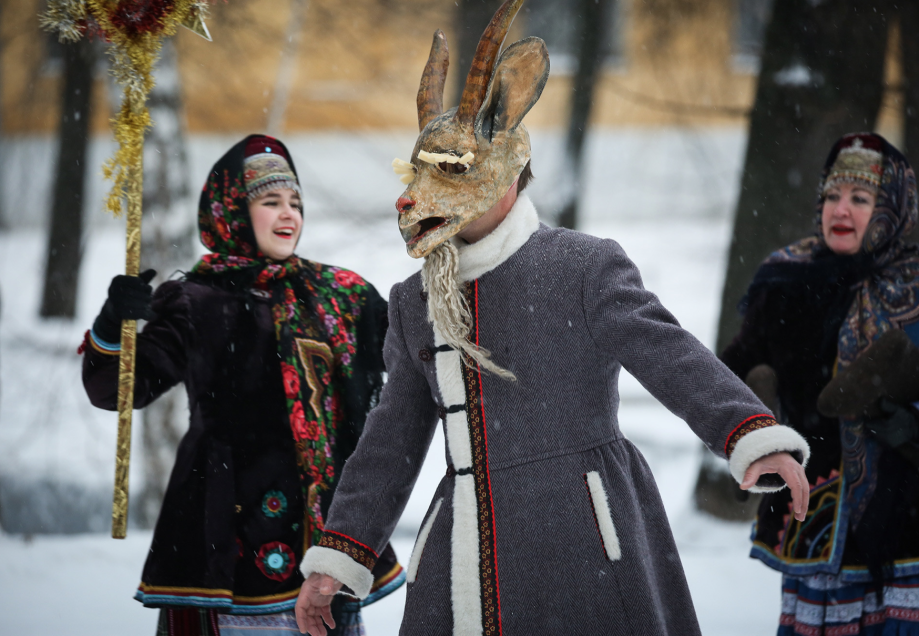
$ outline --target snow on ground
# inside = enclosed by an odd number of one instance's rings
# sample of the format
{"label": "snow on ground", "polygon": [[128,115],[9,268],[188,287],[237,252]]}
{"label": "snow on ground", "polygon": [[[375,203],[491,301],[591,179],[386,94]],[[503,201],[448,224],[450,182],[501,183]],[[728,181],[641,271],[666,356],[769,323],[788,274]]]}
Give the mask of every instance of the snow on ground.
{"label": "snow on ground", "polygon": [[[0,535],[0,636],[153,636],[158,613],[130,599],[152,534],[148,531],[136,531],[120,542],[101,534],[70,535],[38,535],[26,542],[21,536]],[[747,525],[726,523],[688,513],[671,519],[704,636],[773,636],[778,618],[780,577],[760,563],[746,558]],[[397,636],[405,593],[405,587],[363,611],[368,636]],[[414,540],[398,534],[392,543],[403,564],[407,561]],[[579,634],[577,623],[572,625],[571,634]]]}
{"label": "snow on ground", "polygon": [[[29,202],[22,193],[47,191],[42,170],[16,174],[9,166],[52,162],[48,140],[24,139],[5,143],[0,178],[6,178],[6,228],[0,236],[0,514],[15,508],[39,519],[53,519],[58,529],[105,531],[114,466],[115,415],[91,408],[82,392],[76,347],[104,300],[109,279],[123,268],[123,222],[105,218],[98,203],[89,209],[76,321],[37,320],[46,236],[39,219],[10,216]],[[656,292],[686,328],[710,346],[713,342],[729,234],[729,216],[735,199],[745,140],[738,130],[609,130],[596,133],[589,140],[582,230],[619,241],[641,270],[646,287]],[[644,454],[658,482],[706,636],[774,634],[779,608],[779,575],[748,557],[748,525],[718,522],[692,511],[691,494],[703,450],[687,426],[660,406],[634,379],[623,373],[620,427]],[[133,529],[125,541],[113,541],[104,534],[0,536],[0,635],[89,634],[152,634],[157,614],[131,600],[150,537],[149,532]],[[363,274],[386,295],[391,285],[416,271],[419,264],[406,256],[395,225],[393,203],[402,189],[388,166],[393,157],[408,158],[414,137],[412,133],[363,135],[325,134],[294,137],[288,140],[306,192],[305,231],[297,252],[310,258],[351,268]],[[445,466],[443,436],[438,434],[393,541],[402,562],[406,564],[417,529]],[[556,199],[560,136],[534,133],[532,199],[545,216]],[[190,140],[192,185],[202,183],[210,165],[236,138],[204,137]],[[404,591],[365,610],[369,636],[397,634]],[[105,140],[93,145],[92,158],[99,163],[111,146]],[[105,190],[97,178],[90,185],[90,198],[100,203]],[[143,452],[138,434],[143,417],[137,413],[134,446],[135,458]],[[61,519],[89,517],[84,527],[68,527]],[[132,489],[141,488],[140,473],[132,473]],[[54,497],[32,497],[39,490]]]}

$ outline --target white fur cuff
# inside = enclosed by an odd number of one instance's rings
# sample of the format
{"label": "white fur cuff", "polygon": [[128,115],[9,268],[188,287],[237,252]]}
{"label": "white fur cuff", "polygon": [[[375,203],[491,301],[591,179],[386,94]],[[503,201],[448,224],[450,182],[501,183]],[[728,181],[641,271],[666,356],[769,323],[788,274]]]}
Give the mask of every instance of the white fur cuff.
{"label": "white fur cuff", "polygon": [[[796,455],[800,454],[802,466],[806,466],[810,455],[810,449],[805,439],[796,431],[788,426],[776,425],[752,431],[745,435],[737,442],[729,461],[729,467],[732,475],[738,484],[743,482],[747,470],[753,462],[767,455],[777,452],[788,452]],[[754,486],[748,491],[756,493],[776,492],[784,488],[783,484],[775,487],[761,486]]]}
{"label": "white fur cuff", "polygon": [[373,584],[373,577],[371,571],[342,552],[324,546],[314,546],[309,548],[300,565],[300,570],[305,579],[314,572],[331,576],[349,588],[358,598],[363,599],[367,597]]}

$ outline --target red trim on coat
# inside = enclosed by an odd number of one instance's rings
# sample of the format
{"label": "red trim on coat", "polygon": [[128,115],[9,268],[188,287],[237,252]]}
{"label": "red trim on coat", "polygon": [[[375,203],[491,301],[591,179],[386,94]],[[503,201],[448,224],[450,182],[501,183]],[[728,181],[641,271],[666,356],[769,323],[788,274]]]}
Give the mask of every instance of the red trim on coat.
{"label": "red trim on coat", "polygon": [[739,429],[752,420],[759,418],[766,418],[773,419],[772,415],[764,414],[759,414],[748,417],[744,420],[733,429],[729,434],[726,439],[724,447],[724,451],[727,456],[727,451],[729,443],[732,437]]}
{"label": "red trim on coat", "polygon": [[330,534],[337,535],[367,550],[374,555],[375,558],[379,558],[379,554],[377,553],[366,545],[347,535],[339,532],[324,529],[322,534]]}
{"label": "red trim on coat", "polygon": [[[477,363],[481,400],[481,408],[485,446],[485,463],[492,522],[491,526],[494,546],[493,559],[494,566],[498,624],[498,635],[502,634],[502,626],[499,577],[497,558],[497,538],[492,488],[491,486],[488,453],[487,422],[485,418],[484,401],[484,392],[482,388],[481,366]],[[479,311],[478,280],[474,281],[475,307],[476,346],[479,347]]]}

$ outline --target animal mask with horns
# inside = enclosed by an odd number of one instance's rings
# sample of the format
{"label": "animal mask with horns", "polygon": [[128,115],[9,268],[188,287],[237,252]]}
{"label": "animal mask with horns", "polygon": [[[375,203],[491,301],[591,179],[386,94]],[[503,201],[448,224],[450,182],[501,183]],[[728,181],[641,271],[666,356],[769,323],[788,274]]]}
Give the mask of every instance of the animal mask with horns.
{"label": "animal mask with horns", "polygon": [[540,96],[549,75],[549,59],[545,44],[540,38],[530,37],[512,44],[498,57],[505,35],[524,0],[507,0],[498,10],[480,39],[459,105],[443,113],[443,94],[449,59],[446,38],[440,29],[435,33],[428,61],[422,76],[417,101],[420,134],[409,163],[396,159],[392,164],[408,187],[395,205],[399,212],[399,227],[409,255],[416,259],[424,257],[483,215],[503,197],[530,159],[530,138],[521,121]]}

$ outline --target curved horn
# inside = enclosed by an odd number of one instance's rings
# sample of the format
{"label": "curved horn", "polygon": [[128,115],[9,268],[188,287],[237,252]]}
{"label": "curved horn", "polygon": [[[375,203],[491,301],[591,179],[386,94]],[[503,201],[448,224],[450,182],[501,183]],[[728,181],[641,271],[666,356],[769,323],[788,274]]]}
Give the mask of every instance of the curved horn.
{"label": "curved horn", "polygon": [[509,28],[524,0],[507,0],[497,11],[483,34],[478,44],[455,117],[460,123],[472,123],[482,106],[500,49]]}
{"label": "curved horn", "polygon": [[422,76],[416,101],[418,112],[419,131],[423,130],[428,123],[443,112],[443,98],[446,76],[449,64],[449,52],[445,36],[441,30],[437,30],[434,35],[429,57]]}

